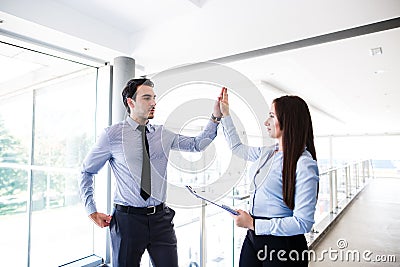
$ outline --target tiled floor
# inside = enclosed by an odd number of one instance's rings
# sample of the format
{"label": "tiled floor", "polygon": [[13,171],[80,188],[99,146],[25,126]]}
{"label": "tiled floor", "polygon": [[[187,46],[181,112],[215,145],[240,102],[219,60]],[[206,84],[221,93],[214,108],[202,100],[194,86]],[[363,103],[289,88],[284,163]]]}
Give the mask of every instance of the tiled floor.
{"label": "tiled floor", "polygon": [[[368,266],[378,266],[385,267],[400,266],[400,179],[390,178],[378,178],[372,180],[347,209],[343,215],[317,246],[311,252],[311,256],[315,252],[316,257],[311,259],[309,266],[314,267],[343,266],[355,267]],[[376,261],[381,258],[381,262]]]}

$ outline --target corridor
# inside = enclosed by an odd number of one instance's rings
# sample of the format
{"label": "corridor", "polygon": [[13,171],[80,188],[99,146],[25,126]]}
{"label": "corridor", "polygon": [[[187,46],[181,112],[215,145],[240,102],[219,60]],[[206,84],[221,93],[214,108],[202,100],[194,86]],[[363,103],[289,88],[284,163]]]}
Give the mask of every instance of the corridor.
{"label": "corridor", "polygon": [[313,250],[317,258],[310,260],[310,267],[320,267],[341,266],[345,265],[350,267],[367,266],[380,266],[385,267],[396,266],[400,266],[400,179],[392,178],[379,178],[372,179],[366,187],[356,198],[333,227]]}

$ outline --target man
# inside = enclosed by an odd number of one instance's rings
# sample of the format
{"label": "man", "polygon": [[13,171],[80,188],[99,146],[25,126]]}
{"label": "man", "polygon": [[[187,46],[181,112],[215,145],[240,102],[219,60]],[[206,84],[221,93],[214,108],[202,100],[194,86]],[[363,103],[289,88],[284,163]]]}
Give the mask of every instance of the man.
{"label": "man", "polygon": [[[154,266],[178,266],[177,247],[176,237],[172,221],[176,211],[165,205],[167,184],[167,170],[168,156],[171,149],[194,152],[204,150],[217,135],[218,118],[222,115],[217,101],[214,108],[212,118],[201,133],[195,137],[182,136],[165,129],[162,125],[151,125],[148,120],[153,118],[156,104],[153,83],[147,78],[130,80],[122,92],[123,102],[129,115],[126,120],[115,124],[105,129],[83,163],[81,175],[79,181],[81,197],[90,218],[100,227],[110,226],[110,230],[112,245],[112,259],[113,267],[139,266],[142,254],[147,249]],[[115,210],[112,216],[97,211],[93,195],[93,177],[104,165],[108,160],[115,177],[115,185],[114,202]]]}

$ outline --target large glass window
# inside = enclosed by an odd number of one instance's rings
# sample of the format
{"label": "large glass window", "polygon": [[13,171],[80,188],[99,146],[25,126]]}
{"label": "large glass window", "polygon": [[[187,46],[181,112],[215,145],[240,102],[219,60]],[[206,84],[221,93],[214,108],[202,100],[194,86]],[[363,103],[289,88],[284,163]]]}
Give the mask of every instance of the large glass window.
{"label": "large glass window", "polygon": [[57,266],[93,254],[93,225],[88,219],[80,202],[77,181],[79,166],[95,139],[95,121],[97,68],[84,65],[13,46],[2,42],[0,52],[0,69],[2,73],[0,80],[0,234],[0,251],[2,251],[2,263],[7,266]]}
{"label": "large glass window", "polygon": [[91,222],[87,220],[80,201],[77,180],[79,166],[94,141],[96,90],[95,91],[96,72],[90,69],[81,72],[82,76],[74,77],[51,86],[37,90],[35,101],[36,105],[35,110],[34,165],[38,167],[41,171],[35,171],[33,177],[33,190],[32,197],[37,205],[33,210],[31,231],[32,235],[32,254],[31,266],[40,266],[50,251],[52,256],[49,266],[68,262],[92,254],[93,248]]}
{"label": "large glass window", "polygon": [[[31,139],[32,103],[32,93],[25,93],[16,98],[4,98],[0,99],[0,237],[0,251],[2,251],[3,259],[4,264],[10,266],[26,266],[27,261],[28,237],[28,214],[27,214],[29,191],[28,193],[29,170],[29,165],[28,167]],[[18,257],[12,256],[17,254]]]}

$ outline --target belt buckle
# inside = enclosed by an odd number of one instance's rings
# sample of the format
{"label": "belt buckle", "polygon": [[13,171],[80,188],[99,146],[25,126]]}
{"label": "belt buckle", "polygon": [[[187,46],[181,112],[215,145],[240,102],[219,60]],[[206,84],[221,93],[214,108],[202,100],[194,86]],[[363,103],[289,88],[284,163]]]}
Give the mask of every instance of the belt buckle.
{"label": "belt buckle", "polygon": [[147,210],[152,209],[152,211],[151,212],[147,212],[146,216],[147,215],[151,215],[156,213],[156,206],[149,206],[148,205]]}

